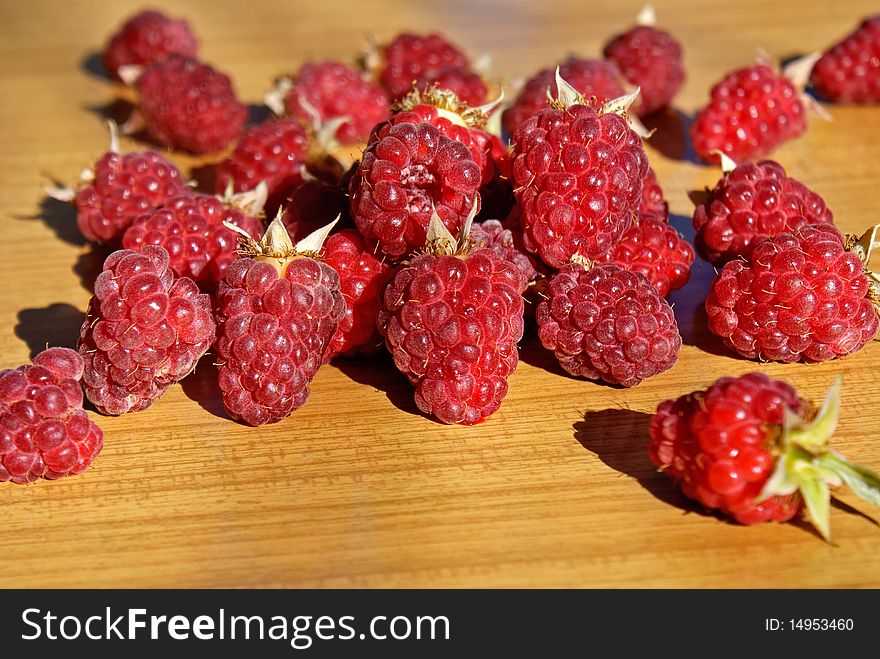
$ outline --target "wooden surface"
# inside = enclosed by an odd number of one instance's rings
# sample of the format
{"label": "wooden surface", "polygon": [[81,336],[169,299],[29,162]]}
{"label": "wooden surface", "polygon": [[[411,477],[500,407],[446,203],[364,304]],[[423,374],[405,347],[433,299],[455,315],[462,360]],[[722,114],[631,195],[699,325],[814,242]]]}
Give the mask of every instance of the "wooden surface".
{"label": "wooden surface", "polygon": [[[833,547],[802,524],[739,527],[697,510],[646,459],[646,422],[660,400],[706,386],[719,376],[757,370],[795,382],[805,396],[819,398],[836,373],[844,373],[844,402],[835,445],[851,459],[880,468],[880,346],[876,342],[848,360],[820,365],[764,365],[732,357],[707,331],[702,304],[713,269],[698,260],[691,283],[672,298],[686,345],[674,370],[628,391],[565,377],[532,335],[523,342],[522,359],[500,413],[476,428],[445,427],[416,414],[409,386],[387,359],[332,365],[318,372],[310,402],[286,422],[255,430],[226,420],[209,363],[147,411],[118,418],[97,418],[106,432],[106,448],[85,476],[23,487],[0,483],[0,586],[326,586],[357,587],[564,586],[705,587],[880,586],[880,528],[870,518],[839,505],[832,509]],[[94,53],[135,2],[49,2],[0,4],[0,283],[0,367],[15,367],[47,344],[73,347],[102,254],[79,239],[70,208],[45,200],[41,187],[49,177],[70,181],[106,147],[100,112],[114,100],[114,87],[88,70]],[[442,29],[474,54],[491,51],[497,73],[523,76],[572,52],[595,55],[608,34],[631,23],[638,1],[570,2],[286,2],[159,2],[190,18],[202,40],[202,58],[231,73],[242,98],[257,103],[271,78],[309,58],[352,58],[361,47],[366,29],[386,38],[401,29]],[[714,183],[719,172],[690,162],[681,140],[684,118],[706,99],[708,87],[726,71],[750,62],[757,46],[781,57],[821,48],[850,30],[874,3],[732,2],[726,3],[657,2],[660,23],[674,31],[685,47],[689,81],[648,149],[679,229],[690,235],[688,191]],[[878,221],[877,180],[880,173],[880,108],[830,108],[834,122],[813,121],[807,136],[774,154],[793,174],[824,195],[844,231],[854,232]],[[879,515],[845,493],[844,501],[875,518]],[[193,161],[173,156],[185,168]]]}

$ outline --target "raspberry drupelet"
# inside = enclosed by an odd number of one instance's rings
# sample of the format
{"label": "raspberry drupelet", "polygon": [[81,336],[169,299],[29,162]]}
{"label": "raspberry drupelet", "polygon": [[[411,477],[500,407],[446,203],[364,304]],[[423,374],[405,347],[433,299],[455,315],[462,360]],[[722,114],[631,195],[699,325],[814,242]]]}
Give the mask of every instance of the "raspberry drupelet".
{"label": "raspberry drupelet", "polygon": [[880,102],[880,15],[875,15],[863,21],[857,29],[827,51],[816,64],[812,72],[812,84],[822,97],[835,102],[873,104]]}
{"label": "raspberry drupelet", "polygon": [[197,154],[220,151],[238,138],[243,129],[247,114],[246,106],[237,99],[230,77],[195,59],[176,55],[171,55],[148,66],[136,80],[139,101],[138,110],[151,137],[161,145],[184,150]]}
{"label": "raspberry drupelet", "polygon": [[193,57],[197,54],[198,42],[187,21],[180,19],[171,19],[161,12],[154,10],[144,10],[131,17],[110,39],[103,53],[103,62],[108,75],[117,80],[121,80],[119,73],[120,68],[127,65],[146,66],[171,54]]}
{"label": "raspberry drupelet", "polygon": [[430,123],[386,123],[376,133],[350,183],[350,205],[352,217],[362,235],[390,259],[398,259],[424,246],[428,224],[434,210],[451,232],[458,232],[476,200],[479,205],[480,167],[466,145],[445,135]]}
{"label": "raspberry drupelet", "polygon": [[214,341],[215,329],[209,296],[201,293],[195,283],[187,277],[176,278],[169,266],[169,255],[162,247],[147,245],[139,251],[119,250],[109,256],[95,282],[95,294],[91,300],[81,331],[78,350],[85,363],[83,382],[87,398],[104,414],[115,415],[146,409],[173,384],[189,374]]}
{"label": "raspberry drupelet", "polygon": [[876,504],[880,498],[880,476],[868,470],[851,464],[827,445],[836,425],[840,404],[840,380],[834,384],[819,411],[798,396],[793,386],[760,373],[750,373],[739,377],[722,377],[706,389],[660,403],[650,422],[648,456],[665,474],[678,481],[684,494],[710,509],[715,509],[743,524],[757,524],[770,521],[788,522],[805,507],[810,519],[826,540],[830,540],[829,519],[830,488],[846,483],[857,496]]}
{"label": "raspberry drupelet", "polygon": [[43,478],[52,480],[81,473],[86,470],[103,447],[103,432],[88,416],[82,407],[83,395],[80,383],[84,368],[83,360],[76,351],[58,347],[46,349],[34,357],[31,364],[12,370],[0,370],[0,482],[7,481],[24,484]]}
{"label": "raspberry drupelet", "polygon": [[561,366],[572,375],[629,387],[637,385],[643,380],[670,369],[677,361],[682,341],[672,309],[643,274],[628,271],[613,263],[588,265],[575,262],[561,267],[549,281],[545,300],[538,307],[536,313],[540,339],[544,347],[554,352]]}
{"label": "raspberry drupelet", "polygon": [[725,265],[712,284],[706,303],[710,330],[723,339],[726,346],[747,358],[786,362],[806,361],[819,362],[846,356],[859,350],[878,334],[878,287],[875,276],[864,269],[875,241],[876,227],[860,239],[845,239],[833,225],[817,224],[803,227],[793,232],[780,233],[756,245],[748,259],[732,261]]}
{"label": "raspberry drupelet", "polygon": [[316,259],[333,224],[316,232],[293,246],[279,215],[272,222],[259,242],[247,235],[243,247],[251,254],[232,263],[218,287],[215,309],[218,332],[216,347],[218,353],[219,381],[225,407],[230,416],[252,426],[281,421],[306,402],[310,393],[310,384],[346,311],[346,304],[340,288],[339,275],[331,266]]}
{"label": "raspberry drupelet", "polygon": [[821,197],[799,181],[788,176],[781,165],[771,160],[738,164],[723,156],[722,163],[724,175],[712,190],[707,193],[706,199],[695,207],[693,225],[697,233],[696,242],[703,256],[713,264],[720,265],[736,257],[748,257],[754,245],[766,238],[782,232],[791,232],[809,224],[833,224],[833,215]]}
{"label": "raspberry drupelet", "polygon": [[643,188],[641,198],[638,209],[639,213],[645,215],[652,215],[665,220],[668,216],[668,204],[665,198],[663,190],[653,169],[649,166],[645,177],[643,181]]}
{"label": "raspberry drupelet", "polygon": [[492,250],[500,258],[507,261],[516,267],[523,274],[524,288],[537,277],[538,273],[533,256],[527,252],[522,244],[522,233],[507,227],[498,220],[490,219],[479,223],[474,223],[471,230],[470,239],[473,244]]}
{"label": "raspberry drupelet", "polygon": [[420,410],[447,424],[473,425],[484,420],[499,409],[508,389],[507,379],[519,363],[517,344],[523,333],[523,300],[520,292],[525,288],[524,277],[518,268],[486,248],[470,246],[468,238],[472,213],[463,227],[463,240],[457,241],[451,236],[437,216],[433,216],[428,234],[426,253],[417,256],[401,268],[385,289],[383,310],[379,314],[379,328],[399,370],[404,373],[415,387],[415,401]]}
{"label": "raspberry drupelet", "polygon": [[610,102],[597,110],[586,104],[586,100],[563,79],[557,77],[558,98],[552,107],[539,111],[521,124],[514,135],[513,170],[516,197],[521,206],[525,246],[552,268],[560,268],[576,256],[592,259],[600,257],[612,248],[630,226],[640,204],[644,181],[648,170],[648,160],[640,137],[629,126],[623,114],[635,95]]}

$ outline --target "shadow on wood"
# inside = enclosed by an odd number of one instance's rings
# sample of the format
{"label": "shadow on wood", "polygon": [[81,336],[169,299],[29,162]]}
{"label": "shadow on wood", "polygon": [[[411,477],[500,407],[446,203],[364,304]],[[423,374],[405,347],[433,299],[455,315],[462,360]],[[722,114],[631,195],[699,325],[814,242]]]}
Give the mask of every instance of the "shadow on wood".
{"label": "shadow on wood", "polygon": [[673,108],[667,108],[644,118],[643,122],[648,129],[656,131],[647,142],[649,146],[654,148],[664,156],[673,160],[702,165],[704,164],[695,155],[690,137],[690,127],[694,119],[680,110]]}
{"label": "shadow on wood", "polygon": [[104,261],[111,252],[110,248],[100,245],[90,244],[87,250],[81,253],[77,258],[77,260],[72,269],[79,279],[83,288],[88,291],[93,292],[95,280],[102,270]]}
{"label": "shadow on wood", "polygon": [[86,314],[68,303],[54,303],[47,307],[37,308],[26,308],[18,312],[17,323],[14,330],[16,335],[28,345],[31,358],[48,347],[63,347],[75,349],[80,335],[80,331]]}
{"label": "shadow on wood", "polygon": [[415,404],[412,385],[408,381],[405,375],[400,372],[395,365],[389,353],[384,351],[371,357],[341,358],[333,361],[333,365],[354,382],[369,386],[384,393],[389,401],[397,408],[409,414],[437,420],[422,413]]}
{"label": "shadow on wood", "polygon": [[[79,231],[77,225],[77,211],[74,204],[57,200],[46,195],[39,203],[39,212],[35,214],[17,216],[16,219],[32,221],[37,220],[41,221],[54,232],[55,236],[66,243],[77,246],[82,246],[86,244],[86,240]],[[61,187],[61,181],[51,183]]]}
{"label": "shadow on wood", "polygon": [[194,371],[180,382],[184,394],[191,400],[216,417],[224,419],[232,419],[227,413],[223,404],[222,395],[218,382],[218,372],[214,362],[216,355],[209,352],[199,361]]}

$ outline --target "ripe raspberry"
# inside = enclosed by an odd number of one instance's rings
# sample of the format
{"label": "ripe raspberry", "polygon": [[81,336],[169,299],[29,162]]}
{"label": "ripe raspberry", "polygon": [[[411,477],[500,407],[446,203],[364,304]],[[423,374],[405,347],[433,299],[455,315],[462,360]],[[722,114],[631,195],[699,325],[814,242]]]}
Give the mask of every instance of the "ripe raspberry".
{"label": "ripe raspberry", "polygon": [[346,303],[346,311],[324,357],[325,363],[338,356],[352,356],[356,354],[372,354],[382,346],[382,338],[377,329],[377,319],[382,303],[382,294],[386,284],[394,272],[389,265],[378,258],[369,250],[360,234],[354,230],[345,230],[330,236],[326,241],[323,254],[320,260],[332,267],[339,275],[341,293]]}
{"label": "ripe raspberry", "polygon": [[520,293],[525,287],[521,271],[489,249],[460,247],[448,232],[441,238],[441,222],[434,216],[429,234],[428,252],[417,256],[391,280],[384,292],[384,309],[379,313],[378,325],[397,366],[416,388],[415,401],[420,410],[447,424],[475,425],[498,410],[508,390],[507,378],[515,370],[518,360],[517,343],[523,334],[523,301]]}
{"label": "ripe raspberry", "polygon": [[679,482],[685,495],[711,509],[716,509],[745,525],[790,520],[806,505],[811,521],[827,540],[830,536],[828,521],[829,487],[846,482],[858,496],[875,503],[880,492],[880,477],[865,469],[850,464],[826,445],[835,427],[840,405],[839,380],[832,389],[818,413],[787,383],[770,379],[761,373],[750,373],[739,377],[722,377],[705,390],[662,402],[650,422],[649,457],[662,471]]}
{"label": "ripe raspberry", "polygon": [[350,182],[351,214],[360,232],[371,244],[378,243],[378,248],[389,257],[396,259],[423,246],[430,217],[434,209],[450,231],[457,232],[465,218],[475,205],[479,210],[480,169],[467,146],[444,135],[432,124],[390,123],[381,127],[365,153],[358,169]]}
{"label": "ripe raspberry", "polygon": [[87,398],[104,414],[116,415],[148,408],[172,384],[189,374],[215,339],[215,326],[212,319],[210,297],[200,293],[195,283],[187,277],[176,279],[169,267],[169,254],[161,247],[149,245],[139,250],[119,250],[109,256],[95,282],[95,296],[91,299],[87,315],[82,327],[78,349],[85,362],[83,381]]}
{"label": "ripe raspberry", "polygon": [[366,67],[375,72],[377,81],[386,91],[392,100],[397,100],[407,94],[415,83],[419,89],[429,86],[450,69],[466,68],[469,63],[467,56],[457,47],[437,33],[422,35],[407,33],[401,33],[387,44],[365,55]]}
{"label": "ripe raspberry", "polygon": [[[560,75],[589,102],[594,98],[599,105],[609,100],[623,96],[625,92],[620,81],[620,72],[613,63],[601,60],[572,58],[558,67]],[[548,68],[539,72],[527,81],[512,105],[505,110],[502,116],[502,124],[508,135],[513,135],[523,122],[534,114],[548,107],[547,90],[555,88],[555,68]]]}
{"label": "ripe raspberry", "polygon": [[83,396],[80,384],[84,367],[82,358],[74,351],[66,348],[48,348],[34,357],[32,365],[23,365],[16,370],[0,370],[0,482],[8,481],[25,484],[41,478],[56,479],[81,473],[86,470],[103,447],[103,432],[88,416],[82,408]]}
{"label": "ripe raspberry", "polygon": [[239,259],[230,265],[218,287],[215,312],[218,326],[219,382],[226,410],[233,417],[253,426],[283,420],[307,401],[310,393],[309,386],[346,310],[338,275],[332,267],[311,257],[320,251],[326,232],[317,237],[313,235],[293,246],[278,216],[270,225],[259,244],[250,238],[247,245],[253,256]]}
{"label": "ripe raspberry", "polygon": [[769,159],[757,163],[727,164],[736,168],[727,171],[703,203],[695,207],[693,225],[697,232],[697,244],[707,260],[718,266],[736,257],[748,257],[754,245],[766,238],[782,232],[792,232],[808,224],[833,223],[833,216],[820,196],[795,179],[788,177],[782,166]]}
{"label": "ripe raspberry", "polygon": [[812,84],[823,97],[836,102],[863,103],[880,103],[880,14],[864,20],[859,28],[835,45],[820,58],[812,72]]}
{"label": "ripe raspberry", "polygon": [[603,51],[604,57],[614,62],[626,80],[633,85],[640,87],[640,94],[634,109],[641,118],[667,106],[681,87],[685,79],[681,45],[671,34],[655,27],[653,12],[650,16],[640,17],[640,24],[617,36],[607,43]]}
{"label": "ripe raspberry", "polygon": [[513,174],[517,199],[521,206],[526,249],[538,254],[551,267],[560,268],[577,255],[591,259],[607,253],[629,227],[640,203],[648,162],[641,138],[629,127],[624,117],[605,106],[597,110],[584,104],[586,100],[560,79],[559,84],[561,99],[555,102],[558,106],[541,110],[522,123],[514,135]]}
{"label": "ripe raspberry", "polygon": [[281,106],[268,98],[268,103],[273,110],[281,109],[307,126],[323,125],[332,120],[346,117],[350,119],[341,124],[335,132],[336,139],[342,144],[351,144],[367,140],[373,128],[378,124],[387,120],[390,114],[389,102],[382,88],[364,79],[359,71],[340,62],[328,61],[318,63],[310,62],[303,65],[294,79],[290,77],[278,79],[274,92],[281,95]]}
{"label": "ripe raspberry", "polygon": [[262,223],[258,218],[248,215],[236,208],[226,205],[217,197],[201,194],[185,194],[168,200],[163,207],[139,218],[124,234],[122,244],[125,249],[140,250],[146,245],[159,245],[168,252],[170,258],[169,265],[177,277],[189,277],[207,291],[213,291],[231,262],[237,258],[238,236],[223,223],[231,222],[252,235],[262,234]]}
{"label": "ripe raspberry", "polygon": [[668,204],[665,199],[664,193],[653,169],[649,166],[645,177],[643,181],[643,188],[638,210],[639,214],[651,215],[664,219],[668,217]]}
{"label": "ripe raspberry", "polygon": [[755,245],[749,259],[730,261],[713,282],[706,304],[711,331],[722,338],[729,348],[748,358],[786,362],[805,361],[819,362],[845,356],[860,349],[878,334],[878,317],[874,307],[876,292],[872,292],[860,256],[847,250],[843,238],[833,225],[817,224],[802,227],[791,233],[780,233]]}
{"label": "ripe raspberry", "polygon": [[140,98],[139,109],[151,137],[160,144],[198,154],[222,150],[241,134],[248,110],[237,98],[228,76],[194,59],[176,55],[171,55],[146,68],[136,83]]}
{"label": "ripe raspberry", "polygon": [[477,73],[465,67],[447,69],[432,79],[429,83],[438,89],[452,92],[457,98],[471,106],[478,106],[488,102],[489,87],[483,78]]}
{"label": "ripe raspberry", "polygon": [[104,66],[108,74],[116,80],[121,80],[118,71],[122,65],[148,65],[171,54],[176,54],[188,57],[196,57],[198,42],[188,23],[184,20],[172,20],[158,10],[144,10],[131,17],[111,38],[103,53]]}
{"label": "ripe raspberry", "polygon": [[215,192],[223,194],[232,183],[234,192],[243,192],[255,189],[260,182],[265,182],[268,187],[267,210],[271,213],[284,203],[303,181],[302,171],[308,160],[310,140],[306,130],[294,119],[281,119],[264,123],[250,128],[243,133],[233,153],[216,165]]}
{"label": "ripe raspberry", "polygon": [[470,236],[471,241],[476,245],[486,248],[494,252],[499,258],[508,262],[517,268],[523,276],[523,292],[528,285],[538,274],[533,258],[525,249],[522,243],[522,234],[511,230],[498,220],[490,219],[482,222],[473,224]]}
{"label": "ripe raspberry", "polygon": [[547,291],[547,299],[538,306],[536,316],[542,345],[554,352],[561,366],[572,375],[631,387],[650,377],[670,369],[677,361],[682,341],[671,307],[643,275],[625,270],[614,264],[609,263],[586,267],[578,262],[562,266],[550,280]]}
{"label": "ripe raspberry", "polygon": [[736,161],[750,160],[768,154],[787,140],[800,136],[806,129],[806,108],[793,82],[777,72],[769,64],[759,63],[757,65],[736,70],[729,74],[711,89],[710,103],[698,113],[691,127],[691,135],[696,156],[707,162],[718,161],[714,151],[720,151]]}
{"label": "ripe raspberry", "polygon": [[344,189],[338,186],[326,184],[318,180],[308,180],[294,190],[289,201],[284,208],[282,220],[292,240],[296,242],[303,239],[318,229],[332,222],[339,216],[340,219],[335,228],[353,228],[354,224],[349,216],[348,199]]}
{"label": "ripe raspberry", "polygon": [[694,251],[690,244],[671,226],[656,216],[640,214],[639,218],[624,234],[620,241],[602,261],[614,263],[625,269],[644,275],[664,298],[671,290],[683,287],[689,279],[691,265],[694,259]]}

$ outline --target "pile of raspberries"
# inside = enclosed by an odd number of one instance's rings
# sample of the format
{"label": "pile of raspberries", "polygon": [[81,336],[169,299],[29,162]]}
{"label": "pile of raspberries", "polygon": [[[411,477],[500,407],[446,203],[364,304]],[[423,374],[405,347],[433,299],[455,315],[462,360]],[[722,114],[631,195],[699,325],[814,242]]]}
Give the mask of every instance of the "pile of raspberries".
{"label": "pile of raspberries", "polygon": [[[81,473],[100,451],[104,435],[83,410],[83,395],[102,414],[118,415],[147,409],[209,354],[228,416],[252,427],[283,420],[307,402],[314,373],[325,363],[384,351],[411,383],[418,408],[441,423],[471,425],[484,421],[502,406],[524,333],[533,332],[571,375],[628,388],[675,366],[683,342],[667,295],[687,284],[695,253],[720,268],[706,301],[709,327],[731,351],[752,360],[827,361],[857,352],[878,334],[878,284],[865,267],[875,236],[842,236],[822,198],[766,157],[777,146],[806,132],[809,112],[822,110],[804,91],[808,84],[828,102],[880,102],[880,17],[871,18],[829,51],[780,68],[766,56],[721,78],[693,122],[690,138],[698,158],[722,166],[723,176],[694,209],[694,246],[669,224],[668,205],[645,148],[647,123],[668,109],[685,80],[682,45],[643,11],[636,25],[608,40],[599,58],[569,57],[537,72],[514,90],[442,35],[405,33],[371,47],[355,62],[308,62],[268,83],[265,100],[274,117],[253,126],[229,76],[199,59],[199,41],[187,21],[144,10],[128,20],[109,40],[102,56],[107,75],[137,101],[123,130],[166,149],[213,155],[211,188],[198,190],[159,150],[123,151],[113,123],[109,150],[88,167],[77,185],[49,193],[76,206],[78,227],[85,238],[109,249],[75,351],[51,347],[22,368],[0,372],[0,480],[23,483]],[[721,471],[688,482],[689,494],[716,508],[719,500],[705,493],[732,486]],[[658,419],[652,457],[661,466],[669,461],[677,430]],[[761,515],[735,509],[740,520],[786,518],[796,505],[786,502]],[[800,410],[803,406],[792,392],[755,377],[750,390],[775,387]],[[719,413],[711,420],[718,433],[735,420]],[[755,412],[756,418],[781,419],[779,407]],[[337,156],[343,151],[362,153],[356,163]],[[666,402],[661,415],[690,407]],[[751,480],[749,502],[761,488]],[[681,462],[670,473],[685,479]]]}

